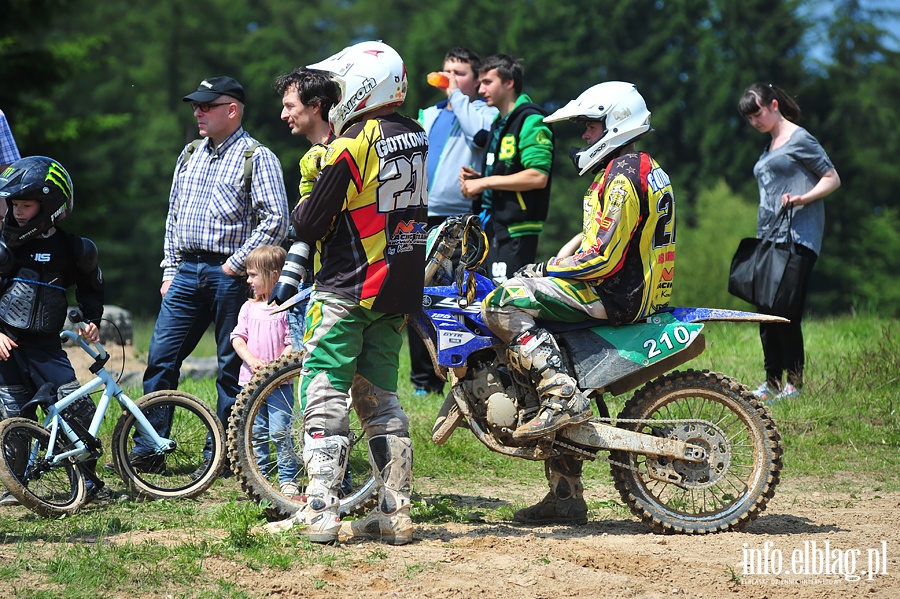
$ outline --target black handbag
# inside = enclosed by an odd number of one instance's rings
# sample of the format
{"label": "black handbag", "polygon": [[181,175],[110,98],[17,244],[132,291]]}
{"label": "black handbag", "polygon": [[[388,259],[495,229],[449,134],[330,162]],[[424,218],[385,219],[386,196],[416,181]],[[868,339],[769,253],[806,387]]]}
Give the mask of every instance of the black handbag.
{"label": "black handbag", "polygon": [[732,260],[729,278],[728,291],[733,295],[757,306],[760,312],[791,318],[801,309],[802,291],[806,282],[809,258],[796,252],[795,245],[792,241],[775,243],[772,239],[779,228],[783,218],[788,217],[789,240],[791,239],[792,210],[782,209],[764,239],[746,238],[742,240]]}

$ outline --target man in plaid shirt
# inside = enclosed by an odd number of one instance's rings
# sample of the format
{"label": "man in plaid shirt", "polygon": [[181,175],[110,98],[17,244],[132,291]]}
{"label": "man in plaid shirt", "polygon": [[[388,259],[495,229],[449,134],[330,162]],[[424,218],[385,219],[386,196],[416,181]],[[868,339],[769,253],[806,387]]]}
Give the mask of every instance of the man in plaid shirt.
{"label": "man in plaid shirt", "polygon": [[[20,159],[21,157],[14,138],[7,121],[5,114],[0,109],[0,171],[4,170],[6,166]],[[5,202],[3,209],[5,213]]]}
{"label": "man in plaid shirt", "polygon": [[[280,245],[286,236],[288,227],[288,206],[280,163],[272,152],[259,144],[241,127],[245,95],[240,83],[229,77],[215,77],[203,80],[195,92],[184,97],[182,101],[191,103],[203,142],[185,147],[176,164],[169,201],[163,260],[162,304],[151,341],[143,385],[145,393],[177,387],[182,362],[193,350],[210,323],[214,323],[218,350],[217,415],[225,423],[239,391],[238,377],[241,361],[230,343],[230,334],[236,324],[240,307],[248,296],[244,264],[249,251],[263,244]],[[245,155],[252,151],[252,175],[249,193],[246,188]],[[152,470],[161,466],[163,456],[148,456],[145,464],[134,464]],[[138,439],[134,451],[136,457],[141,456],[142,445]]]}

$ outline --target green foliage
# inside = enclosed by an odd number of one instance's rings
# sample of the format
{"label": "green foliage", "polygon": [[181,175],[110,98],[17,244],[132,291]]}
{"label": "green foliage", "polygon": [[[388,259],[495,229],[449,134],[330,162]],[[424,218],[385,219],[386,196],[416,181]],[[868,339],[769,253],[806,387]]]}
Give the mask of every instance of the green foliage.
{"label": "green foliage", "polygon": [[729,294],[727,290],[731,259],[742,237],[755,237],[756,206],[735,195],[722,180],[698,195],[693,223],[679,216],[676,249],[676,275],[672,301],[674,306],[688,306],[745,309],[753,310],[752,306]]}

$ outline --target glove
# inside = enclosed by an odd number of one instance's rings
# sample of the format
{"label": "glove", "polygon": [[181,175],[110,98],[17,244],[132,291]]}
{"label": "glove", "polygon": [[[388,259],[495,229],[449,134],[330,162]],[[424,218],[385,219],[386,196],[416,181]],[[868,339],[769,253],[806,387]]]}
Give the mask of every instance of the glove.
{"label": "glove", "polygon": [[299,193],[301,201],[311,193],[313,185],[317,179],[322,168],[328,147],[322,144],[315,144],[310,149],[302,158],[299,164],[301,177],[299,188]]}
{"label": "glove", "polygon": [[546,263],[542,262],[540,263],[530,264],[526,265],[519,269],[514,273],[513,278],[538,278],[545,277]]}
{"label": "glove", "polygon": [[285,263],[278,281],[269,297],[269,304],[281,305],[296,294],[303,283],[311,280],[310,274],[311,268],[310,249],[308,244],[298,241],[292,245],[286,258]]}

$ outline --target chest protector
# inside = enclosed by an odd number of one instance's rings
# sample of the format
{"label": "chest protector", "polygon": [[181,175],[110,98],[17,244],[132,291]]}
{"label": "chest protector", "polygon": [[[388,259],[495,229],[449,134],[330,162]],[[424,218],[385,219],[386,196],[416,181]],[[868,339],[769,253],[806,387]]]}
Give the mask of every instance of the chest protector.
{"label": "chest protector", "polygon": [[[9,280],[0,297],[0,319],[10,327],[36,334],[56,334],[64,327],[68,304],[64,288],[48,282],[58,278],[48,273],[41,276],[37,271],[22,267],[16,277]],[[41,281],[43,277],[49,281]]]}

